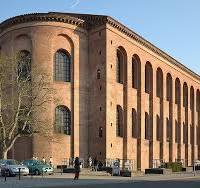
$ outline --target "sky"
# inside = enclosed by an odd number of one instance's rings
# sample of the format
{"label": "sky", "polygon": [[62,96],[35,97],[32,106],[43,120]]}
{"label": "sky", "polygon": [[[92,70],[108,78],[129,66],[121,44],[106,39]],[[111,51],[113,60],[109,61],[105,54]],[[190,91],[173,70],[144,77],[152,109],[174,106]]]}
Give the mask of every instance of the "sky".
{"label": "sky", "polygon": [[164,51],[192,70],[200,75],[200,60],[199,56],[200,52],[200,0],[0,0],[0,22],[1,22],[8,18],[22,14],[40,12],[48,12],[52,11],[57,12],[70,12],[106,15],[110,16],[116,19]]}

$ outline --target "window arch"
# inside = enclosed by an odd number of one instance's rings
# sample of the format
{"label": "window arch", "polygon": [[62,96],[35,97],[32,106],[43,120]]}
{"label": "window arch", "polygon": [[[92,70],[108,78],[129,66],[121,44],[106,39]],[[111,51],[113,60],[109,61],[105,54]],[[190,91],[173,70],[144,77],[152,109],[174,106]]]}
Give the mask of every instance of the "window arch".
{"label": "window arch", "polygon": [[183,105],[186,109],[188,106],[188,87],[186,83],[187,82],[184,82],[183,89]]}
{"label": "window arch", "polygon": [[152,66],[150,62],[147,62],[145,66],[145,92],[150,94],[152,92],[153,86],[153,71]]}
{"label": "window arch", "polygon": [[29,81],[31,80],[31,54],[30,52],[26,50],[23,50],[19,52],[18,55],[18,60],[17,58],[18,64],[18,77],[21,79]]}
{"label": "window arch", "polygon": [[117,109],[116,114],[116,130],[117,136],[122,137],[123,137],[123,111],[121,106],[119,105],[117,105],[117,107],[116,111]]}
{"label": "window arch", "polygon": [[168,72],[166,81],[167,83],[166,93],[167,99],[168,101],[172,101],[172,77],[170,73],[169,74]]}
{"label": "window arch", "polygon": [[156,96],[160,98],[164,97],[163,96],[163,73],[161,69],[162,68],[157,68],[156,77]]}
{"label": "window arch", "polygon": [[116,81],[119,83],[123,84],[124,82],[124,78],[126,75],[127,74],[123,72],[125,72],[127,61],[126,63],[127,59],[127,55],[125,50],[121,45],[117,50],[117,55],[116,70]]}
{"label": "window arch", "polygon": [[133,138],[137,138],[138,136],[138,126],[137,117],[137,113],[135,109],[133,107],[132,112],[132,136]]}
{"label": "window arch", "polygon": [[180,105],[181,103],[181,87],[179,78],[176,78],[175,83],[175,104],[176,104]]}
{"label": "window arch", "polygon": [[71,113],[69,109],[65,106],[59,105],[61,106],[57,106],[55,110],[55,120],[56,128],[56,132],[61,133],[68,135],[71,135]]}
{"label": "window arch", "polygon": [[55,80],[57,81],[70,82],[71,80],[71,60],[70,56],[68,52],[62,49],[61,49],[57,51],[55,55],[55,73],[54,71]]}
{"label": "window arch", "polygon": [[141,69],[141,65],[139,57],[135,54],[134,54],[132,58],[132,87],[136,89],[138,89],[140,85],[140,81]]}
{"label": "window arch", "polygon": [[190,91],[190,108],[193,112],[194,110],[194,90],[193,86],[191,86]]}

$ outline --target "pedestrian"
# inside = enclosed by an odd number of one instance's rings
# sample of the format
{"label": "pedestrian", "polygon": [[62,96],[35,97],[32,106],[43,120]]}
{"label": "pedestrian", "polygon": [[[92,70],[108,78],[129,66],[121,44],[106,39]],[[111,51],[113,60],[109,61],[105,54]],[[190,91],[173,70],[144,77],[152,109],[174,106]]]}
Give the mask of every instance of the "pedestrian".
{"label": "pedestrian", "polygon": [[53,161],[52,157],[50,157],[49,162],[50,166],[53,167]]}
{"label": "pedestrian", "polygon": [[74,165],[75,171],[75,175],[74,180],[78,180],[79,179],[80,167],[80,162],[78,157],[76,157],[75,160]]}
{"label": "pedestrian", "polygon": [[44,164],[46,164],[46,160],[44,156],[42,159],[42,160]]}
{"label": "pedestrian", "polygon": [[74,165],[74,157],[70,157],[69,160],[69,166],[73,167]]}
{"label": "pedestrian", "polygon": [[92,168],[92,157],[90,155],[88,159],[89,168]]}
{"label": "pedestrian", "polygon": [[95,156],[94,163],[94,170],[97,171],[98,167],[98,161],[96,157]]}

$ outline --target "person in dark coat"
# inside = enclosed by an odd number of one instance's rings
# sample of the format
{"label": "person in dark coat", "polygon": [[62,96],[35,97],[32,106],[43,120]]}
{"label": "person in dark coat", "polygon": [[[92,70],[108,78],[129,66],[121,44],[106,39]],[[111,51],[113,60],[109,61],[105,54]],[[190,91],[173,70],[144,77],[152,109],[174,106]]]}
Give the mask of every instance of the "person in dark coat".
{"label": "person in dark coat", "polygon": [[76,157],[75,160],[74,165],[75,171],[75,175],[74,180],[78,180],[79,179],[80,167],[80,162],[78,157]]}
{"label": "person in dark coat", "polygon": [[94,170],[97,171],[98,169],[98,161],[96,157],[95,156],[94,163]]}

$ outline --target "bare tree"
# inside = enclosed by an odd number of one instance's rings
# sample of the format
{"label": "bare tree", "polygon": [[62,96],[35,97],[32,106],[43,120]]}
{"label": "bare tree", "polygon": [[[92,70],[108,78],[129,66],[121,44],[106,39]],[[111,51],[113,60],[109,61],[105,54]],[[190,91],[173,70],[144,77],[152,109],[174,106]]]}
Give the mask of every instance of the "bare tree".
{"label": "bare tree", "polygon": [[39,113],[45,109],[52,100],[52,98],[54,91],[51,87],[50,80],[48,75],[44,73],[44,70],[39,70],[39,68],[35,67],[31,64],[31,56],[29,52],[25,51],[21,51],[20,54],[10,57],[0,56],[0,158],[6,159],[8,151],[12,148],[18,138],[26,136],[30,137],[35,133],[40,132],[44,132],[45,134],[49,134],[51,130],[41,130],[41,124],[45,124],[47,121],[43,122],[38,118],[34,117],[36,112]]}

